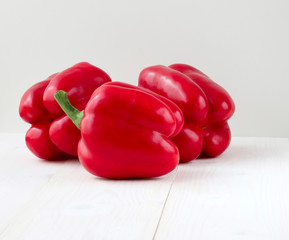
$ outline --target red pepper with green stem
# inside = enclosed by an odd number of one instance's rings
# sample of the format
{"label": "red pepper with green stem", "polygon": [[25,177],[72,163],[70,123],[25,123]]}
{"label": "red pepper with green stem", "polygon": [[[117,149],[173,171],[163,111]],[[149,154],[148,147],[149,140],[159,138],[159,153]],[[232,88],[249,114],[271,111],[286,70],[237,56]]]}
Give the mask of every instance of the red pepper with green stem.
{"label": "red pepper with green stem", "polygon": [[28,147],[34,154],[40,158],[49,160],[56,159],[70,158],[77,155],[77,145],[80,138],[79,131],[67,116],[62,111],[53,97],[54,93],[60,89],[65,89],[78,109],[82,110],[88,101],[93,91],[98,87],[104,83],[111,81],[108,75],[100,69],[88,63],[83,62],[75,65],[70,68],[51,76],[45,81],[35,84],[25,92],[20,102],[19,113],[22,119],[32,125],[26,134],[26,143]]}
{"label": "red pepper with green stem", "polygon": [[49,113],[44,106],[42,99],[43,93],[50,81],[53,75],[46,80],[38,83],[34,85],[26,91],[22,97],[19,109],[19,113],[22,119],[32,125],[26,134],[25,139],[27,146],[33,154],[40,158],[49,160],[56,159],[63,159],[71,157],[62,151],[54,145],[49,136],[49,131],[50,125],[53,120]]}
{"label": "red pepper with green stem", "polygon": [[205,74],[194,68],[183,64],[176,64],[169,67],[161,66],[154,66],[146,68],[140,73],[139,80],[139,86],[146,88],[168,98],[174,102],[180,107],[184,114],[185,120],[185,124],[183,129],[177,136],[172,139],[178,147],[181,155],[181,162],[187,162],[198,157],[201,153],[208,156],[214,157],[221,154],[229,145],[231,137],[230,130],[226,121],[232,116],[235,108],[233,101],[227,92],[221,87],[208,78]]}
{"label": "red pepper with green stem", "polygon": [[[142,90],[134,86],[126,84],[113,82],[105,84],[100,87],[94,92],[85,109],[83,114],[72,106],[69,101],[65,92],[59,91],[54,95],[59,104],[81,131],[81,139],[78,146],[78,153],[80,161],[87,171],[95,175],[103,177],[117,179],[136,178],[157,177],[166,174],[174,169],[177,165],[179,161],[179,154],[177,146],[168,138],[179,131],[182,124],[182,119],[178,122],[174,113],[168,105],[163,102],[160,97],[156,97],[148,91]],[[177,108],[172,102],[172,106]]]}

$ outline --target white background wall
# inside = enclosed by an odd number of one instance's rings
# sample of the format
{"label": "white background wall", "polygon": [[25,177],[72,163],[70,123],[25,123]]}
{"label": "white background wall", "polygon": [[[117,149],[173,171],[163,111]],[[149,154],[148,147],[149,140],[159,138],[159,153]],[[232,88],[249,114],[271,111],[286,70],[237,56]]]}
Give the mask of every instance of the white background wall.
{"label": "white background wall", "polygon": [[68,0],[52,0],[48,1],[34,0],[0,1],[0,70],[1,92],[0,96],[1,116],[0,132],[25,132],[29,126],[18,117],[18,107],[21,96],[27,88],[51,74],[64,69],[80,61],[87,61],[103,69],[115,80],[136,84],[139,72],[149,65],[162,64],[166,65],[178,62],[190,64],[200,69],[230,92],[236,102],[236,113],[230,121],[234,136],[264,136],[289,137],[289,102],[288,98],[289,88],[289,0],[245,0],[241,1],[223,0],[180,0],[176,1],[166,0],[162,1],[150,0],[135,1],[85,0],[80,1]]}

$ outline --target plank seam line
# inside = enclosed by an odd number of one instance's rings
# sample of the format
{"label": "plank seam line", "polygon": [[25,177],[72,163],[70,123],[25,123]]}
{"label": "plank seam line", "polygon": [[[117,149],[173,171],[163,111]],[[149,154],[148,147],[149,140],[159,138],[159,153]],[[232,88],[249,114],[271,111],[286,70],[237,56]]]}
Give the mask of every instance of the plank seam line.
{"label": "plank seam line", "polygon": [[158,230],[162,217],[165,208],[170,194],[172,187],[173,184],[178,173],[178,169],[179,165],[178,163],[176,170],[176,173],[172,180],[167,196],[165,200],[165,202],[160,215],[155,231],[152,239],[154,240],[156,236]]}

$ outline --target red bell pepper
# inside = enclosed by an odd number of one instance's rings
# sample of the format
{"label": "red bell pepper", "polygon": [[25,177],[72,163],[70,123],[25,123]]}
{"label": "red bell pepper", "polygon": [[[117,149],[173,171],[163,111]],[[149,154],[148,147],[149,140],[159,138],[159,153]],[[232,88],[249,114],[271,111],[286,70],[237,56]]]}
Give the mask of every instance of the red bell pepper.
{"label": "red bell pepper", "polygon": [[148,94],[152,95],[160,100],[165,104],[171,109],[175,116],[176,122],[176,128],[172,135],[169,137],[173,137],[179,134],[179,133],[182,129],[184,124],[184,116],[180,108],[174,103],[170,100],[164,97],[149,90],[125,83],[119,82],[112,82],[105,84],[111,86],[113,85],[128,88],[136,89],[140,91],[142,91]]}
{"label": "red bell pepper", "polygon": [[235,110],[235,105],[233,100],[227,91],[222,87],[212,80],[206,75],[197,69],[189,65],[183,64],[175,64],[168,66],[184,74],[190,78],[194,82],[199,85],[206,95],[208,99],[209,103],[209,111],[206,123],[203,127],[203,131],[204,141],[202,149],[202,154],[206,156],[215,157],[221,154],[226,150],[230,143],[231,139],[231,132],[227,121],[233,114]]}
{"label": "red bell pepper", "polygon": [[235,108],[234,102],[228,93],[220,86],[214,82],[207,76],[195,68],[184,64],[175,64],[168,67],[162,66],[154,66],[146,68],[140,73],[139,80],[139,86],[146,88],[168,98],[174,102],[180,107],[184,114],[185,124],[181,132],[172,139],[178,147],[180,152],[180,162],[187,162],[197,158],[200,154],[212,157],[218,156],[229,146],[231,135],[229,127],[226,121],[231,117],[234,112]]}
{"label": "red bell pepper", "polygon": [[[62,108],[72,120],[81,129],[81,139],[78,146],[78,154],[80,161],[87,171],[95,175],[102,177],[117,179],[136,178],[157,177],[166,174],[174,169],[177,165],[179,161],[179,156],[178,147],[168,138],[176,133],[176,128],[180,128],[182,124],[182,117],[178,123],[174,113],[179,111],[177,107],[169,101],[163,102],[160,97],[155,97],[152,93],[143,90],[131,85],[113,82],[105,84],[95,90],[84,111],[83,115],[69,103],[66,93],[63,91],[59,91],[55,94],[55,98]],[[173,112],[169,106],[175,106],[175,110]]]}
{"label": "red bell pepper", "polygon": [[38,83],[34,85],[25,92],[20,102],[19,113],[22,119],[28,123],[32,124],[31,128],[27,131],[25,139],[27,145],[31,152],[40,158],[49,160],[71,158],[71,156],[77,156],[77,147],[80,136],[79,130],[75,126],[59,107],[53,96],[56,91],[63,89],[67,91],[69,96],[74,104],[78,109],[83,110],[90,97],[94,90],[104,83],[111,81],[110,77],[102,70],[88,63],[83,62],[75,65],[59,73],[52,75],[46,80]]}

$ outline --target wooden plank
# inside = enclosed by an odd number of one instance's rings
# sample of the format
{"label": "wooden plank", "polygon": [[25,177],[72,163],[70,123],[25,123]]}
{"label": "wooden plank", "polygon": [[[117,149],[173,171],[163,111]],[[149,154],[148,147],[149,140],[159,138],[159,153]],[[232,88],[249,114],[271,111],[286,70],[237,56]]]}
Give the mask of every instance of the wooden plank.
{"label": "wooden plank", "polygon": [[[54,172],[49,174],[50,168],[50,164],[46,164],[36,165],[41,161],[34,161],[37,171],[30,171],[22,178],[13,178],[16,183],[13,187],[14,195],[6,189],[9,193],[7,199],[13,197],[17,197],[17,191],[26,192],[27,178],[35,178],[35,172],[41,178],[46,175],[47,181],[31,195],[22,205],[21,209],[16,212],[7,222],[0,233],[0,240],[9,239],[27,239],[31,240],[36,239],[67,239],[71,240],[76,239],[152,239],[154,234],[170,188],[176,171],[159,178],[143,180],[132,180],[120,181],[103,179],[95,177],[86,172],[77,161],[69,161],[64,164],[58,164],[58,168]],[[17,161],[27,163],[30,159],[23,159],[18,156]],[[6,176],[13,175],[13,168]],[[1,204],[0,212],[6,207]],[[22,164],[23,170],[28,168]]]}
{"label": "wooden plank", "polygon": [[228,151],[216,159],[208,159],[196,160],[188,164],[180,165],[156,233],[155,239],[220,239],[225,240],[244,239],[248,240],[285,239],[289,238],[289,165],[289,145],[287,139],[234,138]]}
{"label": "wooden plank", "polygon": [[0,233],[2,232],[6,225],[21,208],[23,204],[37,192],[55,173],[57,169],[64,165],[64,161],[60,164],[51,163],[43,161],[33,156],[26,148],[24,140],[24,134],[0,134],[0,215]]}

